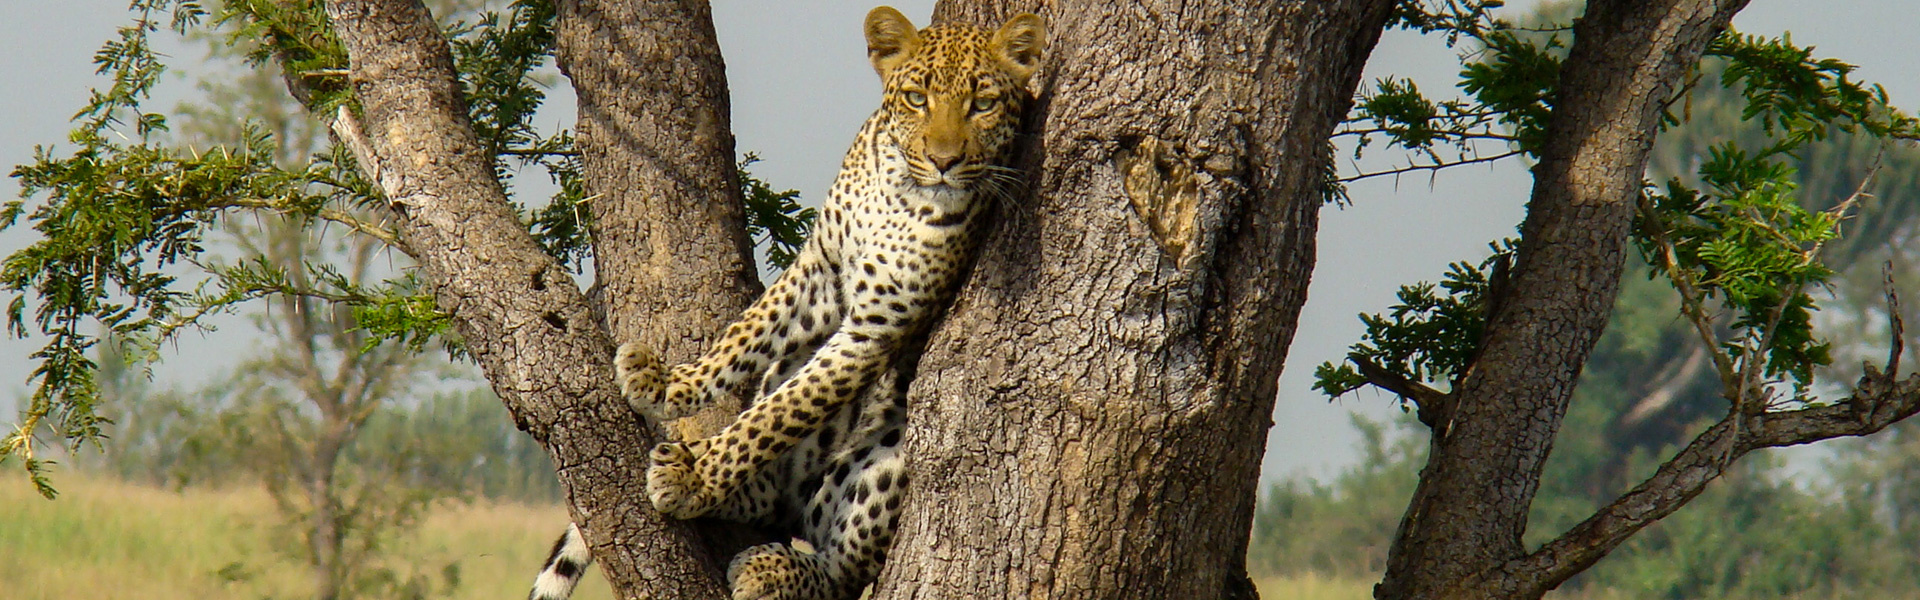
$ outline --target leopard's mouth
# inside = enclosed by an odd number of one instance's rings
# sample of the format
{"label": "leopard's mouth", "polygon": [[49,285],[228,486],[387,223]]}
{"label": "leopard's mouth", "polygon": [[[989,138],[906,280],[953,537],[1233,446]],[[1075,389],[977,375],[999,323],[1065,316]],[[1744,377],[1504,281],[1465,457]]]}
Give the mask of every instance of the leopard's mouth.
{"label": "leopard's mouth", "polygon": [[977,166],[970,164],[963,165],[941,172],[920,161],[909,161],[908,173],[913,183],[919,187],[928,188],[944,188],[961,191],[970,189],[983,171]]}

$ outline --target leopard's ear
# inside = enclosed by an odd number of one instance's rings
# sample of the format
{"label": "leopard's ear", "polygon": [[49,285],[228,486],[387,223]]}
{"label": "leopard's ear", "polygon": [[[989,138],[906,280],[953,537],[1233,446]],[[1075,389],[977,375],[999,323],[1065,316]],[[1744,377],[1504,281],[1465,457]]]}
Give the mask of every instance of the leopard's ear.
{"label": "leopard's ear", "polygon": [[869,56],[877,72],[883,77],[915,52],[921,44],[921,40],[915,28],[907,18],[897,10],[888,6],[881,6],[870,11],[866,18],[864,28],[868,46]]}
{"label": "leopard's ear", "polygon": [[1038,69],[1042,55],[1047,45],[1044,20],[1036,14],[1024,13],[1010,19],[995,33],[991,47],[994,53],[1015,75],[1020,85],[1024,86],[1029,77]]}

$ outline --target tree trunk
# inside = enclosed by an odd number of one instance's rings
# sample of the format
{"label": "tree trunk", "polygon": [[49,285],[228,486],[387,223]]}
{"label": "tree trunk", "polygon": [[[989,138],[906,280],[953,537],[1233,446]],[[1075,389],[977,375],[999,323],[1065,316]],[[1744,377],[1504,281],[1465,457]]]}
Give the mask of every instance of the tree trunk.
{"label": "tree trunk", "polygon": [[670,364],[693,360],[758,296],[762,288],[753,265],[736,171],[724,66],[705,1],[604,2],[595,0],[563,0],[557,3],[558,63],[577,94],[579,115],[575,134],[594,218],[595,267],[608,326],[617,341],[642,341]]}
{"label": "tree trunk", "polygon": [[1593,0],[1575,28],[1575,41],[1563,70],[1526,220],[1519,255],[1497,313],[1490,316],[1480,355],[1468,376],[1437,410],[1429,460],[1390,554],[1387,575],[1374,594],[1380,599],[1473,598],[1537,598],[1578,570],[1548,569],[1499,570],[1526,553],[1521,540],[1540,475],[1579,373],[1607,322],[1623,268],[1626,238],[1660,115],[1708,43],[1746,0]]}
{"label": "tree trunk", "polygon": [[316,600],[335,600],[341,596],[346,570],[343,560],[344,533],[340,528],[340,504],[336,482],[339,458],[344,446],[345,428],[337,420],[336,415],[323,415],[308,461],[313,468],[304,487],[311,509],[308,537],[311,554],[309,558],[315,585]]}
{"label": "tree trunk", "polygon": [[1280,371],[1306,289],[1328,165],[1327,138],[1343,116],[1392,0],[1123,3],[945,2],[935,18],[992,25],[1023,9],[1046,15],[1052,39],[1040,99],[1029,111],[1038,133],[1025,148],[1030,194],[999,207],[999,224],[946,322],[933,334],[911,390],[910,460],[915,477],[905,520],[875,598],[1212,598],[1253,596],[1244,566],[1258,471]]}
{"label": "tree trunk", "polygon": [[[616,1],[563,0],[556,3],[557,61],[576,92],[579,113],[575,133],[591,210],[597,294],[591,299],[616,343],[639,342],[669,364],[688,362],[698,357],[763,291],[754,264],[737,174],[725,70],[707,2],[683,0]],[[747,545],[774,541],[738,524],[703,520],[695,524],[718,567]],[[741,409],[739,398],[720,398],[707,410],[670,424],[673,439],[700,439],[719,433]],[[604,535],[585,517],[605,511],[595,499],[569,494],[571,507],[597,557],[618,554],[617,536]],[[651,444],[631,450],[642,462]],[[622,500],[646,504],[644,495]]]}
{"label": "tree trunk", "polygon": [[[350,81],[360,105],[359,115],[343,112],[333,125],[400,217],[397,230],[465,344],[520,426],[550,449],[562,483],[609,579],[625,597],[724,598],[717,559],[703,548],[692,525],[664,519],[645,504],[645,453],[659,438],[618,396],[611,367],[613,344],[587,298],[555,260],[541,250],[515,216],[468,121],[447,44],[419,0],[331,0],[326,9],[350,59]],[[600,14],[598,4],[569,4],[565,35],[658,26],[672,36],[675,26],[710,27],[697,5],[694,21]],[[675,139],[619,139],[633,132],[616,125],[595,127],[596,140],[582,147],[616,162],[627,152]],[[689,264],[686,271],[725,274],[751,264],[742,256],[691,253],[686,261],[714,260],[724,264]],[[683,324],[715,319],[727,309],[683,305],[679,310],[645,317]],[[640,110],[646,101],[597,97],[582,113]],[[722,208],[644,217],[694,222],[728,212]],[[621,219],[643,217],[615,207],[598,232],[639,226]],[[724,174],[679,173],[687,181],[731,181],[731,156],[721,156]],[[710,31],[705,39],[685,36],[672,56],[704,53],[685,49],[712,47]],[[716,200],[706,196],[669,200],[682,208]],[[667,274],[618,271],[602,271],[607,279]],[[592,184],[604,192],[621,184],[610,174]],[[667,325],[657,331],[692,331],[702,325]],[[693,233],[665,228],[660,239]],[[569,63],[575,76],[583,75],[583,60]],[[716,289],[717,303],[738,302]],[[658,281],[659,286],[673,290],[683,282]],[[706,124],[718,131],[726,131],[725,120]],[[596,50],[610,54],[628,49],[609,47]],[[625,250],[603,243],[600,252]],[[682,192],[713,194],[712,188]]]}

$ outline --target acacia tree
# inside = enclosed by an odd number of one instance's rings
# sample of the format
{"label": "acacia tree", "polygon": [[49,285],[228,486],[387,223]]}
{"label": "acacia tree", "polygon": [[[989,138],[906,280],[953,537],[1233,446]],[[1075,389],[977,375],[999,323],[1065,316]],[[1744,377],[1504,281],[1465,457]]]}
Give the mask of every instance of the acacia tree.
{"label": "acacia tree", "polygon": [[[353,307],[368,330],[411,340],[450,334],[481,368],[519,425],[550,451],[574,514],[617,590],[626,597],[721,598],[717,526],[664,520],[644,503],[645,450],[663,435],[619,401],[609,367],[612,339],[642,341],[673,362],[692,358],[758,291],[746,226],[753,211],[735,172],[722,64],[705,3],[691,0],[524,0],[471,24],[440,27],[419,0],[261,0],[225,4],[218,16],[244,24],[261,67],[283,69],[290,91],[333,131],[331,150],[305,169],[282,170],[239,153],[184,154],[155,140],[165,118],[138,109],[156,67],[144,37],[166,11],[184,28],[202,16],[194,2],[137,0],[144,18],[101,54],[116,83],[85,111],[70,158],[47,152],[15,173],[43,199],[29,219],[48,239],[8,259],[6,284],[38,295],[33,321],[51,336],[28,417],[79,439],[98,433],[81,320],[100,320],[125,335],[176,329],[189,299],[156,267],[194,255],[205,224],[240,210],[303,214],[391,244],[419,264],[402,282],[323,292]],[[999,224],[947,320],[933,332],[910,387],[912,499],[876,597],[1252,597],[1244,565],[1258,467],[1278,377],[1313,262],[1318,209],[1339,194],[1326,142],[1350,107],[1363,63],[1389,22],[1429,28],[1486,12],[1481,2],[1226,0],[1128,5],[1089,1],[947,0],[934,20],[992,25],[1019,11],[1043,14],[1053,38],[1020,156],[1030,185],[999,210]],[[1606,319],[1659,110],[1742,2],[1594,0],[1538,132],[1535,201],[1505,293],[1484,331],[1472,376],[1446,395],[1391,378],[1443,426],[1380,597],[1537,597],[1656,514],[1631,501],[1568,546],[1528,555],[1518,533],[1573,377]],[[1874,379],[1865,400],[1790,421],[1764,415],[1719,429],[1750,445],[1875,427],[1912,413],[1910,386]],[[580,116],[574,132],[538,133],[527,122],[541,96],[527,78],[550,52],[577,92]],[[522,207],[500,182],[507,159],[538,160],[552,168],[564,190],[543,209]],[[583,291],[571,274],[590,252],[597,283]],[[1662,488],[1662,511],[1698,490]],[[1711,478],[1688,472],[1661,476],[1690,485]],[[16,434],[8,448],[24,455],[32,438]]]}
{"label": "acacia tree", "polygon": [[[1496,137],[1538,160],[1532,199],[1518,241],[1495,245],[1495,256],[1478,266],[1456,263],[1439,292],[1430,284],[1404,288],[1391,316],[1367,316],[1367,336],[1342,366],[1323,365],[1316,386],[1336,395],[1369,384],[1404,397],[1431,432],[1428,461],[1392,547],[1378,598],[1536,598],[1593,564],[1638,531],[1683,506],[1751,450],[1874,433],[1920,411],[1920,379],[1897,375],[1903,352],[1901,313],[1891,277],[1884,283],[1892,343],[1884,366],[1867,365],[1849,395],[1825,401],[1813,392],[1813,370],[1832,360],[1813,328],[1813,290],[1833,276],[1824,251],[1866,195],[1867,180],[1840,197],[1803,203],[1831,208],[1811,212],[1799,200],[1790,159],[1810,144],[1844,131],[1887,142],[1915,137],[1915,121],[1889,105],[1885,91],[1850,80],[1851,66],[1781,41],[1738,35],[1724,29],[1745,1],[1593,2],[1571,27],[1519,28],[1486,18],[1474,3],[1458,3],[1418,26],[1454,32],[1484,45],[1489,58],[1462,71],[1463,86],[1479,103],[1433,104],[1406,85],[1384,84],[1359,112],[1382,133],[1408,148],[1430,150],[1435,141]],[[1541,472],[1581,372],[1614,306],[1629,246],[1678,293],[1680,316],[1703,347],[1727,410],[1646,480],[1536,549],[1521,543]],[[1728,61],[1719,79],[1743,99],[1742,116],[1766,132],[1757,148],[1718,142],[1698,166],[1700,190],[1677,178],[1659,187],[1644,180],[1654,135],[1683,116],[1673,109],[1701,79],[1697,61],[1705,53]],[[1561,60],[1557,40],[1531,44],[1522,31],[1571,31],[1572,43]],[[1487,122],[1509,125],[1506,135],[1489,134]]]}

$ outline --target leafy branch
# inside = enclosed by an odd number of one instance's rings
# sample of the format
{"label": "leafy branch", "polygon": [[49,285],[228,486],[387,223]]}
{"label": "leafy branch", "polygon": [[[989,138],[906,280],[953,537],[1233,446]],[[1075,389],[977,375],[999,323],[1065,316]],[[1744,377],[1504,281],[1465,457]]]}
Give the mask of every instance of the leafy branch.
{"label": "leafy branch", "polygon": [[[1808,403],[1813,368],[1831,362],[1830,345],[1816,338],[1811,322],[1816,305],[1808,290],[1824,286],[1834,272],[1822,261],[1821,249],[1841,236],[1840,227],[1867,192],[1864,180],[1852,196],[1823,211],[1806,210],[1787,157],[1838,132],[1861,132],[1884,141],[1914,136],[1920,123],[1890,105],[1883,88],[1849,80],[1853,66],[1833,59],[1817,59],[1787,38],[1771,39],[1726,32],[1715,39],[1706,54],[1725,64],[1719,84],[1740,93],[1743,119],[1761,123],[1766,142],[1750,151],[1731,141],[1712,148],[1697,169],[1701,190],[1675,179],[1662,191],[1650,185],[1640,205],[1634,238],[1654,277],[1664,277],[1682,293],[1682,313],[1713,352],[1716,368],[1737,410],[1761,410],[1776,383],[1792,388],[1792,403]],[[1437,102],[1427,99],[1410,80],[1385,79],[1362,98],[1341,134],[1359,138],[1360,153],[1376,135],[1425,159],[1408,166],[1344,179],[1429,171],[1536,152],[1542,142],[1558,71],[1558,37],[1513,27],[1486,14],[1487,4],[1449,1],[1430,7],[1416,1],[1404,4],[1428,13],[1398,17],[1402,26],[1449,33],[1449,41],[1468,40],[1481,45],[1481,59],[1462,69],[1460,86],[1472,99]],[[1479,269],[1457,262],[1442,280],[1443,296],[1428,282],[1404,287],[1387,315],[1361,315],[1368,328],[1344,365],[1322,364],[1315,388],[1334,397],[1370,384],[1416,401],[1428,384],[1450,387],[1469,369],[1490,302],[1488,265],[1503,264],[1514,249],[1497,247]],[[1508,152],[1482,157],[1475,141],[1506,142]],[[1722,340],[1722,322],[1731,336]]]}

